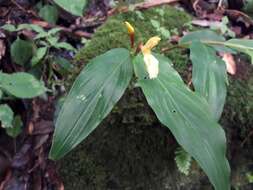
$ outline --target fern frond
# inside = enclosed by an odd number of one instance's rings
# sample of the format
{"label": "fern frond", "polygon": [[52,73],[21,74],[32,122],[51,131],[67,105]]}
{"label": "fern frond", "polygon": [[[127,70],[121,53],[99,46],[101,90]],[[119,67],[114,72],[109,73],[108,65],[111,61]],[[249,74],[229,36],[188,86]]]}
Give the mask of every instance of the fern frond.
{"label": "fern frond", "polygon": [[189,175],[190,169],[192,158],[182,147],[179,147],[175,152],[175,160],[178,170],[182,173],[186,175]]}

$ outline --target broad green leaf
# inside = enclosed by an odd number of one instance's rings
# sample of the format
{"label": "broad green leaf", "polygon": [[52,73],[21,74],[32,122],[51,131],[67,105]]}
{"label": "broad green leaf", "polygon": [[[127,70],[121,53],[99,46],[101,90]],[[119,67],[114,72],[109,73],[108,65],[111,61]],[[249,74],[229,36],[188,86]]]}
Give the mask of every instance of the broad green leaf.
{"label": "broad green leaf", "polygon": [[56,7],[52,5],[46,5],[42,7],[39,12],[39,16],[43,18],[46,21],[52,24],[56,24],[56,23],[58,19],[58,11],[57,7]]}
{"label": "broad green leaf", "polygon": [[87,3],[87,0],[72,0],[71,2],[68,0],[54,0],[55,2],[56,3],[64,9],[74,15],[78,16],[82,16],[83,14],[83,10]]}
{"label": "broad green leaf", "polygon": [[226,40],[225,45],[234,49],[243,53],[244,53],[248,54],[251,58],[252,65],[253,63],[253,40],[243,39],[232,39],[227,41]]}
{"label": "broad green leaf", "polygon": [[229,180],[230,170],[228,162],[225,155],[226,151],[226,141],[224,131],[213,118],[209,110],[208,104],[204,98],[193,92],[186,86],[180,76],[172,67],[168,59],[160,55],[156,55],[156,57],[159,61],[159,74],[157,78],[153,79],[147,79],[147,72],[146,72],[142,56],[137,56],[134,61],[135,72],[138,78],[138,83],[142,89],[149,105],[151,106],[160,121],[171,130],[177,141],[199,164],[205,172],[214,186],[216,190],[230,190],[230,185]]}
{"label": "broad green leaf", "polygon": [[23,40],[19,38],[18,38],[12,43],[11,48],[11,57],[15,63],[19,64],[20,65],[24,65],[29,61],[33,54],[33,46],[31,42]]}
{"label": "broad green leaf", "polygon": [[[191,43],[193,41],[197,41],[208,42],[212,41],[213,42],[217,41],[218,42],[225,42],[225,38],[223,36],[219,35],[215,32],[210,30],[197,30],[199,31],[192,32],[182,37],[180,41],[180,44]],[[212,45],[217,51],[226,52],[235,53],[234,51],[229,48],[224,46],[225,45]]]}
{"label": "broad green leaf", "polygon": [[31,61],[31,65],[34,66],[41,61],[46,54],[48,49],[47,47],[41,47],[42,48],[38,48],[36,51],[36,52]]}
{"label": "broad green leaf", "polygon": [[45,94],[46,89],[43,84],[39,81],[32,75],[27,73],[22,72],[18,72],[13,74],[0,73],[0,88],[16,97],[21,98],[32,98],[43,94],[44,92]]}
{"label": "broad green leaf", "polygon": [[12,123],[12,127],[8,128],[6,128],[6,133],[11,137],[16,138],[22,131],[22,126],[23,124],[20,116],[18,115],[17,117],[16,115]]}
{"label": "broad green leaf", "polygon": [[1,127],[6,128],[8,128],[12,127],[12,122],[14,115],[14,114],[11,108],[6,104],[2,104],[1,106],[0,104],[0,115]]}
{"label": "broad green leaf", "polygon": [[225,102],[227,90],[226,84],[227,80],[227,75],[225,62],[220,58],[216,54],[214,49],[197,41],[193,41],[190,46],[190,58],[192,62],[193,66],[192,77],[193,84],[196,92],[200,93],[207,101],[209,105],[211,112],[216,120],[218,121],[222,113]]}
{"label": "broad green leaf", "polygon": [[113,107],[123,94],[128,85],[132,75],[132,65],[129,51],[125,49],[119,48],[117,49],[113,49],[91,60],[89,64],[82,71],[75,81],[62,107],[56,122],[56,127],[50,154],[50,158],[55,160],[62,157],[72,149],[75,147],[93,131],[98,125],[109,113]]}

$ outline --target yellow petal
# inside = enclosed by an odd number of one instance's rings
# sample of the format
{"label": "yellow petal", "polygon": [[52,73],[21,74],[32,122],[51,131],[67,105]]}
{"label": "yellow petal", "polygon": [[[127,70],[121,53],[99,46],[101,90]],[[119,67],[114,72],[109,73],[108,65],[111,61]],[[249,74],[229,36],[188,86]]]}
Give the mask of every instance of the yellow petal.
{"label": "yellow petal", "polygon": [[144,54],[144,60],[147,71],[149,75],[149,78],[152,79],[156,78],[158,76],[159,70],[159,61],[151,54]]}
{"label": "yellow petal", "polygon": [[148,54],[152,53],[151,52],[151,49],[155,47],[159,42],[161,40],[160,37],[156,36],[155,36],[151,38],[146,42],[146,43],[141,49],[143,54],[149,53]]}
{"label": "yellow petal", "polygon": [[134,34],[134,28],[130,23],[126,21],[125,24],[127,28],[129,34]]}

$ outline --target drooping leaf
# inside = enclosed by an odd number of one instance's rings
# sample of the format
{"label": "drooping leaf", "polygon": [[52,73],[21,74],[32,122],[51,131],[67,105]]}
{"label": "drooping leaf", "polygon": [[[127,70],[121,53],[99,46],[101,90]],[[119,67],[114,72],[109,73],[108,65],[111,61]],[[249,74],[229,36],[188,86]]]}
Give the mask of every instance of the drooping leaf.
{"label": "drooping leaf", "polygon": [[0,115],[1,127],[6,128],[8,128],[12,127],[12,122],[14,115],[14,114],[11,108],[6,104],[2,104],[1,106],[0,104]]}
{"label": "drooping leaf", "polygon": [[202,40],[218,41],[225,42],[225,38],[223,36],[219,35],[215,32],[210,30],[197,30],[199,31],[192,32],[186,35],[181,38],[180,43],[184,43],[191,42],[197,40],[201,41]]}
{"label": "drooping leaf", "polygon": [[6,24],[2,26],[1,27],[1,28],[9,32],[15,32],[16,31],[16,27],[12,24]]}
{"label": "drooping leaf", "polygon": [[209,110],[208,104],[204,98],[193,92],[186,86],[176,71],[172,67],[168,59],[160,55],[156,55],[156,57],[159,61],[159,74],[157,78],[153,79],[147,79],[147,72],[146,72],[142,56],[137,56],[134,61],[135,72],[138,77],[138,82],[143,91],[148,102],[156,114],[161,123],[168,127],[171,131],[180,145],[196,160],[205,172],[214,186],[216,190],[230,190],[230,185],[229,180],[230,170],[228,162],[225,155],[226,151],[226,141],[224,131],[213,118]]}
{"label": "drooping leaf", "polygon": [[43,18],[46,21],[52,24],[56,24],[56,23],[58,19],[58,10],[56,6],[50,5],[46,5],[42,7],[39,12],[39,16]]}
{"label": "drooping leaf", "polygon": [[227,41],[226,40],[225,45],[243,53],[244,53],[248,54],[251,58],[252,65],[253,63],[253,40],[243,39],[232,39]]}
{"label": "drooping leaf", "polygon": [[54,28],[48,31],[48,35],[51,36],[49,35],[54,35],[58,33],[58,32],[62,30],[62,28],[57,27],[55,28]]}
{"label": "drooping leaf", "polygon": [[[215,32],[210,30],[197,30],[199,31],[192,32],[182,37],[180,41],[180,44],[191,43],[193,41],[199,41],[206,42],[211,41],[216,42],[214,41],[221,42],[225,42],[225,38],[223,36],[219,35]],[[231,49],[230,48],[223,46],[225,45],[212,45],[217,51],[225,52],[236,53]]]}
{"label": "drooping leaf", "polygon": [[0,88],[16,97],[21,98],[32,98],[43,94],[44,92],[45,94],[46,89],[43,84],[39,81],[32,75],[27,73],[22,72],[18,72],[13,74],[0,73]]}
{"label": "drooping leaf", "polygon": [[43,28],[38,25],[32,24],[20,24],[16,27],[15,25],[10,24],[6,24],[1,27],[1,28],[7,31],[11,32],[15,32],[26,29],[28,30],[32,30],[38,33],[46,33]]}
{"label": "drooping leaf", "polygon": [[6,133],[11,137],[16,138],[22,131],[22,126],[23,124],[20,116],[18,115],[17,117],[16,115],[12,123],[12,127],[8,128],[6,128]]}
{"label": "drooping leaf", "polygon": [[34,31],[40,34],[45,33],[46,33],[42,27],[38,25],[32,24],[20,24],[19,26],[18,24],[17,31],[24,30],[25,29]]}
{"label": "drooping leaf", "polygon": [[47,47],[41,47],[42,48],[38,48],[36,51],[36,52],[31,61],[31,65],[34,66],[41,61],[46,54],[48,49]]}
{"label": "drooping leaf", "polygon": [[184,149],[180,147],[181,148],[178,148],[175,152],[175,160],[178,170],[182,173],[186,175],[189,175],[190,169],[192,158]]}
{"label": "drooping leaf", "polygon": [[53,45],[55,48],[69,50],[70,51],[74,51],[75,53],[76,49],[70,44],[65,42],[59,42],[57,43],[56,43]]}
{"label": "drooping leaf", "polygon": [[87,2],[87,0],[72,0],[71,2],[68,0],[54,0],[57,4],[67,11],[73,14],[74,15],[78,16],[82,16],[84,7],[86,6]]}
{"label": "drooping leaf", "polygon": [[216,54],[214,49],[198,41],[192,41],[190,48],[190,58],[192,62],[193,66],[192,77],[193,84],[196,92],[200,93],[207,101],[209,105],[211,112],[216,120],[218,121],[222,113],[225,102],[227,90],[226,84],[227,80],[227,75],[225,62],[220,58]]}
{"label": "drooping leaf", "polygon": [[65,75],[73,71],[73,67],[74,68],[70,61],[62,57],[58,56],[59,57],[54,57],[53,62],[55,70],[57,70],[60,74]]}
{"label": "drooping leaf", "polygon": [[33,54],[33,46],[31,42],[23,40],[19,38],[18,38],[12,43],[11,48],[11,57],[15,63],[19,64],[20,65],[24,65],[29,61]]}
{"label": "drooping leaf", "polygon": [[75,81],[62,107],[56,122],[56,127],[50,154],[50,158],[55,160],[62,157],[72,149],[75,147],[93,131],[98,125],[109,113],[113,107],[123,94],[132,76],[132,66],[129,51],[125,49],[119,48],[117,49],[113,49],[93,59],[82,71]]}

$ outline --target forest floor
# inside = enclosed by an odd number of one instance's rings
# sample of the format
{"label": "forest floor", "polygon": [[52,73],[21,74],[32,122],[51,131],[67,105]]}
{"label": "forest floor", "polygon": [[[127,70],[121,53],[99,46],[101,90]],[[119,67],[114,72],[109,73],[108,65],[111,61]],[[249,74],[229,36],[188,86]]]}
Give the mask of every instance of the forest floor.
{"label": "forest floor", "polygon": [[[1,126],[0,131],[0,190],[51,190],[56,189],[63,190],[66,182],[62,179],[73,180],[66,177],[68,171],[59,168],[59,163],[49,160],[48,155],[51,145],[55,116],[61,102],[61,97],[72,84],[73,78],[79,71],[82,65],[73,61],[77,51],[91,40],[98,27],[103,25],[107,19],[114,15],[124,12],[136,10],[140,11],[167,4],[183,9],[193,17],[191,25],[196,27],[216,29],[220,28],[222,33],[226,37],[233,37],[249,39],[253,39],[253,3],[245,4],[243,0],[228,1],[226,5],[214,0],[206,1],[202,0],[182,1],[177,0],[165,1],[155,0],[145,4],[140,1],[121,1],[95,0],[88,4],[82,17],[73,16],[57,6],[52,1],[26,0],[0,0],[0,27],[8,24],[19,26],[23,24],[31,24],[41,27],[45,32],[57,28],[61,29],[42,40],[35,39],[38,33],[26,26],[22,29],[10,31],[0,28],[0,63],[1,71],[5,73],[28,72],[42,80],[48,89],[48,94],[32,99],[18,99],[1,94],[1,103],[7,104],[12,108],[17,124],[17,131],[9,133]],[[246,127],[230,129],[225,129],[228,134],[231,146],[228,153],[234,166],[239,162],[240,166],[247,165],[242,171],[245,179],[235,179],[234,189],[251,189],[253,181],[253,170],[252,143],[253,135],[252,120],[247,119],[251,116],[240,115],[238,117]],[[233,79],[247,80],[253,72],[248,67],[247,60],[230,54],[226,54],[226,63],[229,68],[228,71]],[[32,47],[31,51],[35,51],[35,45],[46,43],[50,45],[45,54],[33,65],[22,63],[24,56],[31,56],[26,48],[20,47],[20,52],[13,53],[14,45],[18,40],[29,41]],[[251,102],[247,113],[252,113],[252,99],[247,101]],[[178,40],[181,36],[175,34],[172,38]],[[250,89],[247,97],[251,97],[252,89]],[[237,159],[242,155],[247,159]],[[245,188],[239,188],[242,182]],[[151,129],[152,134],[157,132],[155,130]],[[56,45],[63,42],[61,47]],[[93,156],[102,156],[99,153]],[[90,172],[84,172],[87,176]],[[242,64],[234,64],[239,62]],[[98,148],[96,144],[94,148]]]}

